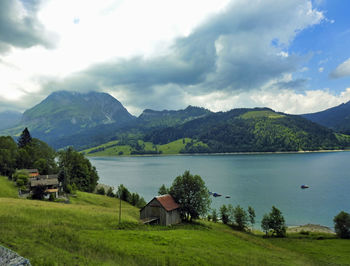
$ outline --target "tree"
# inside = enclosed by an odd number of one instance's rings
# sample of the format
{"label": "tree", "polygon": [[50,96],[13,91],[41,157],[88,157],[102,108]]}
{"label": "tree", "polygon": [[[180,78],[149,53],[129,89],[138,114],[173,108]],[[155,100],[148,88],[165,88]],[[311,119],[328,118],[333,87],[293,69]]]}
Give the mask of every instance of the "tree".
{"label": "tree", "polygon": [[158,191],[158,195],[165,195],[169,193],[169,189],[163,184],[162,185],[159,189]]}
{"label": "tree", "polygon": [[189,171],[185,171],[183,175],[175,178],[169,192],[177,203],[180,205],[180,212],[183,219],[190,220],[198,218],[201,215],[205,215],[209,209],[211,200],[210,202],[209,192],[205,184],[205,183],[199,175],[191,175]]}
{"label": "tree", "polygon": [[1,136],[0,139],[0,174],[6,176],[11,177],[17,167],[16,165],[16,161],[18,154],[18,149],[17,145],[14,140],[10,137],[9,136],[5,137]]}
{"label": "tree", "polygon": [[19,148],[23,148],[32,141],[32,138],[29,131],[27,127],[22,131],[22,132],[18,140],[18,146]]}
{"label": "tree", "polygon": [[336,234],[341,238],[350,238],[350,214],[343,211],[342,210],[339,214],[334,217],[333,222],[334,220]]}
{"label": "tree", "polygon": [[256,215],[255,214],[255,210],[250,206],[248,206],[248,209],[249,221],[252,227],[253,227],[255,223],[255,219]]}
{"label": "tree", "polygon": [[234,209],[233,211],[234,219],[236,225],[238,229],[244,231],[247,226],[248,221],[248,217],[246,211],[239,205],[237,205]]}
{"label": "tree", "polygon": [[67,185],[75,184],[78,190],[88,192],[93,192],[97,186],[97,182],[99,178],[96,168],[91,165],[90,161],[81,154],[70,147],[66,150],[59,152],[58,164],[60,169],[59,176],[59,181],[63,183],[64,188],[67,192]]}
{"label": "tree", "polygon": [[111,187],[110,186],[106,194],[106,195],[110,197],[115,197],[115,194],[113,192],[113,188]]}
{"label": "tree", "polygon": [[213,209],[212,213],[211,217],[212,215],[212,220],[213,222],[217,222],[218,220],[217,212],[216,209]]}
{"label": "tree", "polygon": [[278,209],[274,206],[272,206],[272,211],[268,214],[269,215],[265,214],[262,220],[261,225],[262,228],[268,236],[268,232],[272,231],[272,236],[275,235],[278,237],[284,237],[286,234],[286,227],[284,218],[280,210]]}
{"label": "tree", "polygon": [[220,213],[221,219],[224,224],[228,224],[230,220],[229,219],[229,211],[226,205],[225,204],[221,206],[220,209]]}
{"label": "tree", "polygon": [[121,199],[122,200],[129,202],[130,202],[131,196],[131,194],[127,188],[122,184],[118,186],[117,195],[117,197]]}
{"label": "tree", "polygon": [[267,236],[270,229],[270,218],[268,214],[264,214],[263,218],[261,222],[261,228],[262,228],[266,235]]}

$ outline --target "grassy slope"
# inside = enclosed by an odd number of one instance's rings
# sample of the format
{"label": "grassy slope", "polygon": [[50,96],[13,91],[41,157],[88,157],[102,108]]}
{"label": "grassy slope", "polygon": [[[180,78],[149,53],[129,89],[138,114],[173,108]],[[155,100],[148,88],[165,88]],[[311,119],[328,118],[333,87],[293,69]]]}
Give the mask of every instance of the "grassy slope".
{"label": "grassy slope", "polygon": [[[122,208],[123,223],[119,227],[117,220],[119,201],[109,197],[78,192],[77,197],[71,199],[71,204],[56,203],[0,197],[0,244],[12,249],[21,255],[30,259],[33,265],[87,265],[163,265],[167,264],[174,265],[194,264],[209,265],[249,264],[254,265],[304,265],[345,264],[350,262],[350,241],[334,239],[319,240],[291,238],[283,239],[264,239],[260,237],[235,231],[225,225],[203,222],[197,225],[182,225],[170,227],[150,226],[143,226],[138,223],[139,210],[123,201]],[[0,188],[0,196],[13,185],[2,181]]]}
{"label": "grassy slope", "polygon": [[0,198],[4,197],[11,198],[17,198],[18,196],[18,191],[14,183],[10,181],[9,181],[7,177],[0,176]]}
{"label": "grassy slope", "polygon": [[[129,155],[132,149],[129,145],[125,145],[117,146],[118,141],[112,141],[92,148],[90,148],[82,151],[88,156],[116,156],[120,155],[119,152],[123,152],[122,155]],[[162,145],[155,145],[150,142],[144,142],[139,139],[139,144],[145,144],[145,150],[151,151],[155,151],[157,146],[157,150],[162,152],[163,155],[172,154],[179,154],[181,150],[185,148],[186,143],[188,143],[192,140],[189,138],[185,138],[185,142],[181,139]],[[104,148],[104,150],[88,154],[91,151],[100,148]],[[195,146],[196,145],[200,145],[207,146],[202,142],[196,142]]]}

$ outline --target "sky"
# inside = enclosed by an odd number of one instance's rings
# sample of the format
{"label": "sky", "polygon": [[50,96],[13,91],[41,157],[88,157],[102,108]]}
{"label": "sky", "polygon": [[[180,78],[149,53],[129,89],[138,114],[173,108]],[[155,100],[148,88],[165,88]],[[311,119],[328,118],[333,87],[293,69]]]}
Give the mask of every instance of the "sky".
{"label": "sky", "polygon": [[295,114],[316,112],[350,101],[350,20],[347,13],[350,8],[350,1],[344,0],[179,0],[90,0],[0,0],[0,111],[9,110],[23,111],[36,105],[54,91],[65,90],[82,92],[97,91],[109,93],[119,100],[132,114],[139,115],[145,108],[157,110],[185,108],[189,105],[204,107],[214,111],[225,111],[235,108],[268,107],[277,111]]}

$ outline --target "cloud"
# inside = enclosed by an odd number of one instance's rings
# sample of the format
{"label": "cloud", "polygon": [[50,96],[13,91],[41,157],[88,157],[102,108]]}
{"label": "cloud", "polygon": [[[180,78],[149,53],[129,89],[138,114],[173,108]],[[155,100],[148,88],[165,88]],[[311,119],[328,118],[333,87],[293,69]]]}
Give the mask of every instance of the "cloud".
{"label": "cloud", "polygon": [[330,77],[336,79],[336,78],[340,78],[350,76],[350,58],[344,62],[339,65],[335,70],[330,73]]}
{"label": "cloud", "polygon": [[0,53],[3,53],[9,50],[11,46],[22,48],[28,48],[37,45],[41,45],[47,48],[53,47],[53,43],[50,39],[49,33],[46,32],[44,26],[38,21],[37,14],[40,2],[36,0],[0,0]]}
{"label": "cloud", "polygon": [[[295,89],[304,87],[306,80],[302,79],[293,80],[292,73],[297,71],[301,64],[307,60],[308,56],[289,53],[288,48],[298,32],[321,22],[324,18],[323,13],[313,9],[310,1],[299,0],[281,1],[277,0],[253,1],[248,5],[245,0],[234,0],[223,11],[210,17],[203,23],[195,28],[188,36],[177,38],[168,49],[166,53],[150,57],[139,56],[127,59],[116,59],[93,65],[64,79],[46,79],[43,84],[44,92],[48,92],[59,89],[87,91],[92,90],[108,91],[115,95],[120,95],[124,99],[123,103],[135,110],[152,106],[160,108],[171,108],[165,105],[171,103],[171,107],[184,105],[184,95],[199,96],[214,93],[229,93],[237,94],[263,88],[267,86],[283,89]],[[288,81],[284,79],[287,75],[291,77]]]}
{"label": "cloud", "polygon": [[205,107],[213,111],[226,111],[235,108],[269,107],[276,111],[292,114],[301,114],[317,112],[336,106],[349,101],[350,99],[350,88],[348,88],[336,96],[328,91],[320,90],[311,90],[304,93],[299,93],[292,90],[275,88],[273,89],[264,89],[236,94],[228,92],[214,92],[204,95],[198,96],[186,95],[186,102],[189,104],[201,106]]}

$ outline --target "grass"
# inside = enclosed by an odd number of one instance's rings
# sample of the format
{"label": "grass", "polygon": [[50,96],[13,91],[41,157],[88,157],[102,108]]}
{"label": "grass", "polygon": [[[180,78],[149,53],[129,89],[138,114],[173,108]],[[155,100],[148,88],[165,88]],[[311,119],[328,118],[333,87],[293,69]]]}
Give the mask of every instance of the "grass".
{"label": "grass", "polygon": [[271,111],[265,110],[267,111],[251,111],[247,112],[242,115],[241,114],[241,118],[245,119],[262,118],[260,117],[273,118],[271,119],[277,118],[281,118],[286,116]]}
{"label": "grass", "polygon": [[[119,141],[117,140],[115,141],[111,141],[107,143],[91,148],[81,151],[88,156],[131,156],[132,147],[128,145],[117,145]],[[145,142],[141,140],[138,141],[140,145],[145,145],[143,150],[152,151],[161,151],[161,154],[164,155],[179,154],[181,150],[185,148],[186,144],[191,142],[193,140],[189,138],[180,139],[163,145],[156,145],[150,142]],[[195,141],[194,146],[208,146],[200,141]],[[89,153],[95,150],[100,150],[100,151]]]}
{"label": "grass", "polygon": [[118,225],[119,200],[100,195],[78,192],[76,197],[70,197],[70,204],[20,199],[14,198],[13,185],[4,178],[0,178],[0,244],[9,248],[29,259],[33,265],[345,265],[350,263],[350,241],[337,239],[330,235],[311,233],[307,235],[299,234],[294,234],[284,239],[265,239],[260,235],[238,232],[223,224],[201,221],[196,224],[185,224],[168,227],[158,226],[144,226],[139,223],[139,210],[125,202],[122,202],[122,224]]}
{"label": "grass", "polygon": [[6,177],[0,176],[0,199],[1,197],[12,198],[17,198],[18,196],[18,190],[14,183],[11,181]]}

